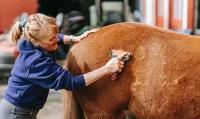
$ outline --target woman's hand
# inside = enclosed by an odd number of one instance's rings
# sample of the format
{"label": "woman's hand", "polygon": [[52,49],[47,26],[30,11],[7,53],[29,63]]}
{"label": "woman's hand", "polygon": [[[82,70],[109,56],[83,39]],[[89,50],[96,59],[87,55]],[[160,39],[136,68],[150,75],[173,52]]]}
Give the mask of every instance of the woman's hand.
{"label": "woman's hand", "polygon": [[83,75],[84,77],[86,86],[87,86],[93,83],[97,80],[102,78],[102,77],[107,75],[108,74],[114,73],[117,72],[121,72],[124,66],[124,62],[121,60],[125,57],[124,56],[128,54],[129,53],[125,52],[119,56],[115,58],[113,58],[110,60],[103,66],[93,71],[87,73]]}
{"label": "woman's hand", "polygon": [[108,72],[109,73],[121,72],[124,66],[124,61],[122,61],[123,57],[129,53],[125,52],[124,53],[117,57],[110,59],[104,66],[105,68]]}
{"label": "woman's hand", "polygon": [[90,34],[93,33],[97,32],[99,29],[93,29],[85,32],[81,35],[76,37],[74,35],[73,41],[74,43],[78,43],[79,42]]}

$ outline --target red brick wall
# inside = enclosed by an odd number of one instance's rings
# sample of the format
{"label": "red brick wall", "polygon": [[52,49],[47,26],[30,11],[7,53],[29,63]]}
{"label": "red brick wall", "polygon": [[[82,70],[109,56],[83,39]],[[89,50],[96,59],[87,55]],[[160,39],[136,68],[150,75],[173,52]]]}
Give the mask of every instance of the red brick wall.
{"label": "red brick wall", "polygon": [[14,19],[22,13],[25,12],[30,13],[28,14],[35,13],[37,10],[37,0],[0,0],[0,30],[5,30],[9,28],[13,23]]}

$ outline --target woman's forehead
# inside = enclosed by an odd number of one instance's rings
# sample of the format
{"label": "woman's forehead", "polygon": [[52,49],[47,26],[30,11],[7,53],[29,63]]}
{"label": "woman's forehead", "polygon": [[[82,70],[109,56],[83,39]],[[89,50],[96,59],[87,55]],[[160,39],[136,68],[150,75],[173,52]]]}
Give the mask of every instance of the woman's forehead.
{"label": "woman's forehead", "polygon": [[50,25],[50,28],[51,30],[48,35],[50,37],[47,39],[51,39],[55,37],[58,33],[58,27],[55,25]]}
{"label": "woman's forehead", "polygon": [[53,33],[57,34],[58,32],[58,26],[56,25],[52,25],[50,26],[53,32]]}
{"label": "woman's forehead", "polygon": [[48,38],[48,40],[50,40],[54,39],[57,35],[58,34],[50,34]]}

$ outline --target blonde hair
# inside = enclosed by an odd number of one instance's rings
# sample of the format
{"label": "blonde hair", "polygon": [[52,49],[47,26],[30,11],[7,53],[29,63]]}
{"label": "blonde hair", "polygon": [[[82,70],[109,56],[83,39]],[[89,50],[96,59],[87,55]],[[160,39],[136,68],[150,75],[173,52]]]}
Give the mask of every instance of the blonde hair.
{"label": "blonde hair", "polygon": [[10,41],[16,44],[18,40],[22,37],[26,38],[27,40],[34,41],[40,40],[47,39],[58,33],[58,27],[57,27],[55,19],[51,17],[41,14],[31,14],[26,20],[21,23],[18,21],[16,21],[14,25],[12,27],[10,32],[9,39]]}

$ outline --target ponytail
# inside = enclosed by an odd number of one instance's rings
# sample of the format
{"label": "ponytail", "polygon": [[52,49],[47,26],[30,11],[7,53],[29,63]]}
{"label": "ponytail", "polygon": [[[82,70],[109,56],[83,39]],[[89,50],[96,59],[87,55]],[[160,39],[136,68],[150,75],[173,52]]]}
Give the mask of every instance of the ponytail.
{"label": "ponytail", "polygon": [[20,22],[18,21],[17,20],[13,26],[12,26],[9,36],[9,41],[15,44],[17,43],[17,42],[20,38],[22,34],[22,28],[20,28]]}

